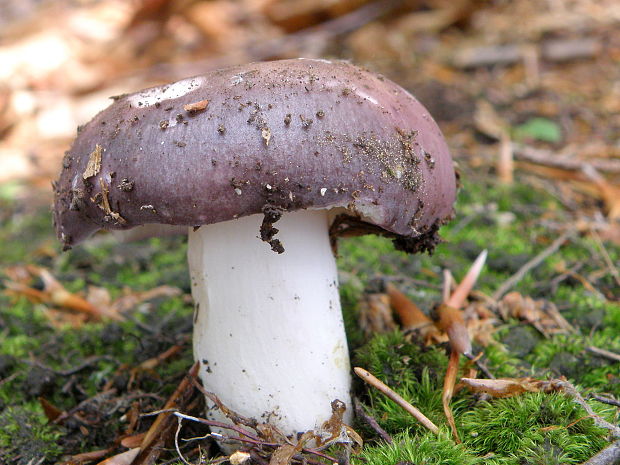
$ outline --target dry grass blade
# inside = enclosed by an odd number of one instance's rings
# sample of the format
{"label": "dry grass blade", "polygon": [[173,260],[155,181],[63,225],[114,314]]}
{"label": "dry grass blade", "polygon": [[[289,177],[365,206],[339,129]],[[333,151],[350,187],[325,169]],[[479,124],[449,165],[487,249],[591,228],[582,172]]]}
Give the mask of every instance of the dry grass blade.
{"label": "dry grass blade", "polygon": [[611,221],[620,219],[620,189],[610,183],[591,165],[587,163],[583,165],[582,171],[587,178],[592,181],[599,191],[601,197],[604,202],[607,216]]}
{"label": "dry grass blade", "polygon": [[309,441],[314,438],[314,431],[306,431],[301,437],[296,445],[284,444],[277,448],[272,455],[268,465],[289,465],[296,454],[303,450],[305,444]]}
{"label": "dry grass blade", "polygon": [[391,306],[393,307],[397,314],[403,329],[407,330],[416,329],[433,325],[432,321],[428,316],[423,313],[421,309],[391,283],[386,283],[386,291],[389,297]]}
{"label": "dry grass blade", "polygon": [[367,371],[359,367],[354,367],[354,373],[371,386],[377,389],[400,406],[409,413],[424,426],[431,431],[436,434],[439,432],[438,427],[427,417],[419,410],[404,399],[390,388],[384,383]]}
{"label": "dry grass blade", "polygon": [[620,363],[620,354],[615,353],[607,350],[598,348],[593,346],[589,346],[585,349],[592,353],[597,355],[619,363]]}
{"label": "dry grass blade", "polygon": [[80,465],[87,462],[90,462],[101,459],[110,453],[112,449],[110,447],[109,449],[105,449],[77,454],[70,457],[65,461],[61,465]]}
{"label": "dry grass blade", "polygon": [[130,465],[141,465],[154,463],[159,455],[160,451],[157,445],[163,443],[167,432],[173,430],[175,417],[169,410],[174,409],[184,406],[194,389],[194,385],[192,381],[198,375],[199,362],[196,362],[174,392],[169,398],[164,406],[165,412],[160,413],[155,420],[144,437],[137,454]]}
{"label": "dry grass blade", "polygon": [[445,303],[450,306],[458,309],[462,307],[467,297],[473,288],[481,272],[486,260],[488,253],[486,249],[481,252],[472,265],[466,275]]}
{"label": "dry grass blade", "polygon": [[448,334],[452,349],[467,356],[471,356],[472,349],[470,337],[462,315],[461,311],[455,308],[445,304],[440,304],[436,309],[439,320],[437,324],[439,328]]}
{"label": "dry grass blade", "polygon": [[99,320],[104,317],[118,320],[122,318],[112,312],[108,312],[104,309],[97,307],[79,295],[70,292],[52,275],[50,271],[42,267],[30,265],[23,268],[23,271],[28,274],[29,279],[36,277],[40,278],[43,283],[43,290],[34,289],[23,282],[4,281],[4,283],[10,293],[24,296],[32,301],[62,308],[87,315],[90,319]]}
{"label": "dry grass blade", "polygon": [[382,428],[374,418],[366,413],[361,403],[357,397],[354,397],[353,401],[356,415],[357,418],[360,418],[366,422],[386,443],[391,444],[393,441],[392,437]]}
{"label": "dry grass blade", "polygon": [[452,349],[450,355],[449,362],[447,367],[442,395],[442,401],[444,412],[450,426],[455,442],[460,444],[461,443],[456,426],[453,414],[450,406],[450,402],[453,395],[455,384],[459,366],[459,352],[453,348]]}
{"label": "dry grass blade", "polygon": [[545,381],[536,380],[532,378],[517,378],[485,379],[461,378],[461,382],[467,387],[474,392],[484,393],[497,398],[501,398],[510,397],[522,394],[526,392],[539,392],[549,388],[549,382]]}
{"label": "dry grass blade", "polygon": [[414,332],[428,345],[447,341],[446,336],[440,332],[438,327],[434,323],[422,310],[403,293],[390,283],[386,283],[386,291],[389,297],[391,306],[397,314],[404,331],[409,332]]}

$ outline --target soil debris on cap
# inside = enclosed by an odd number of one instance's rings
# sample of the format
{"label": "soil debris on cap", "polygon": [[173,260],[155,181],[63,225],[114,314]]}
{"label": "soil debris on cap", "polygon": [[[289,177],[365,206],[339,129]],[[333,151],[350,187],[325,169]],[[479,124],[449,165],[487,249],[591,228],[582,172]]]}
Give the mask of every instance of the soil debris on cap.
{"label": "soil debris on cap", "polygon": [[84,180],[97,175],[100,171],[101,167],[102,156],[103,148],[98,144],[96,144],[95,149],[91,153],[85,170],[82,176]]}
{"label": "soil debris on cap", "polygon": [[205,99],[204,100],[198,101],[193,103],[187,104],[183,106],[184,110],[189,113],[197,113],[205,110],[209,104],[209,100]]}
{"label": "soil debris on cap", "polygon": [[266,147],[267,145],[268,147],[271,137],[271,132],[269,128],[267,127],[265,127],[261,129],[261,135],[264,141]]}
{"label": "soil debris on cap", "polygon": [[260,237],[262,241],[266,242],[271,246],[271,250],[279,254],[283,253],[285,250],[280,240],[278,239],[274,239],[274,236],[280,231],[272,225],[281,218],[284,211],[282,208],[268,204],[263,207],[264,217],[260,229]]}
{"label": "soil debris on cap", "polygon": [[99,181],[101,192],[91,199],[94,202],[103,210],[108,217],[121,224],[125,224],[126,220],[117,212],[114,212],[111,208],[109,201],[109,189],[108,187],[100,177]]}
{"label": "soil debris on cap", "polygon": [[123,178],[118,186],[117,186],[121,191],[126,192],[130,192],[134,189],[135,182],[130,180],[127,178]]}

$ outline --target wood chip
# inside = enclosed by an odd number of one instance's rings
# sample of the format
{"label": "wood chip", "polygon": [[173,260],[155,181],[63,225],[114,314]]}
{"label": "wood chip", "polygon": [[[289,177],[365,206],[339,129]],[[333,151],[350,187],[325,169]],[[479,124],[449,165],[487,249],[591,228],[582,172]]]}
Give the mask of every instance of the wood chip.
{"label": "wood chip", "polygon": [[184,110],[189,113],[197,113],[205,110],[209,104],[209,100],[205,99],[203,100],[192,103],[184,105]]}
{"label": "wood chip", "polygon": [[104,181],[100,177],[101,197],[101,202],[97,204],[103,211],[117,222],[121,224],[125,224],[126,220],[117,212],[115,212],[111,209],[109,201],[109,188],[105,185]]}
{"label": "wood chip", "polygon": [[102,155],[103,151],[102,147],[98,144],[96,144],[95,149],[90,154],[87,166],[82,176],[84,180],[96,176],[100,172],[101,168]]}

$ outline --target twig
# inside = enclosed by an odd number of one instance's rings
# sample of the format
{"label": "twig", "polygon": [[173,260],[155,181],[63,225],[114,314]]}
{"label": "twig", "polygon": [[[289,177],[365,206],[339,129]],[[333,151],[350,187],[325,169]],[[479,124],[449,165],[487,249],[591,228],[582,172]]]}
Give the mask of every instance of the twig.
{"label": "twig", "polygon": [[[225,429],[229,429],[246,436],[245,438],[239,437],[231,438],[218,433],[213,432],[208,435],[220,441],[229,441],[246,443],[258,446],[276,448],[282,445],[281,443],[267,442],[252,434],[244,430],[237,425],[220,422],[197,417],[182,413],[173,407],[139,415],[143,417],[169,413],[178,418],[196,422],[210,426]],[[336,459],[315,449],[307,448],[303,448],[301,452],[311,454],[331,461],[332,462],[337,462]]]}
{"label": "twig", "polygon": [[[178,417],[188,420],[219,428],[232,430],[239,434],[247,437],[253,443],[260,444],[261,442],[259,437],[242,428],[237,425],[210,420],[205,419],[184,414],[173,408],[164,409],[142,414],[139,416],[144,417],[157,415],[165,413],[171,413]],[[235,440],[244,440],[240,438],[235,438]],[[217,433],[211,433],[212,435]]]}
{"label": "twig", "polygon": [[620,401],[615,399],[597,395],[591,394],[590,397],[591,398],[598,401],[599,402],[618,407],[620,407]]}
{"label": "twig", "polygon": [[74,416],[78,412],[91,402],[95,402],[109,397],[117,393],[116,389],[112,388],[104,391],[82,401],[72,408],[61,413],[58,417],[53,420],[53,423],[60,424],[69,418]]}
{"label": "twig", "polygon": [[190,381],[197,376],[199,367],[199,362],[195,362],[173,393],[168,399],[164,405],[163,412],[157,416],[155,420],[146,433],[141,442],[138,454],[134,460],[134,463],[142,463],[148,457],[155,459],[159,456],[159,447],[163,442],[165,433],[171,432],[174,425],[172,416],[166,413],[172,409],[186,408],[189,397],[194,393],[194,387]]}
{"label": "twig", "polygon": [[496,379],[495,377],[490,371],[486,365],[481,362],[480,357],[482,354],[475,356],[472,354],[468,354],[470,355],[465,354],[466,357],[475,364],[478,369],[484,374],[485,378],[492,379]]}
{"label": "twig", "polygon": [[0,386],[1,386],[12,381],[16,378],[21,374],[21,371],[17,371],[13,373],[5,378],[1,379],[0,380]]}
{"label": "twig", "polygon": [[456,426],[453,413],[450,406],[450,402],[452,398],[456,381],[457,374],[459,366],[459,359],[460,353],[456,348],[452,347],[444,381],[442,396],[442,403],[445,415],[452,432],[454,440],[457,444],[461,443]]}
{"label": "twig", "polygon": [[354,367],[354,373],[371,386],[377,389],[400,406],[418,420],[421,424],[434,433],[437,434],[439,431],[438,427],[419,410],[404,399],[385,384],[367,371],[359,367]]}
{"label": "twig", "polygon": [[[515,143],[513,143],[512,148],[515,158],[531,162],[537,164],[555,167],[575,171],[582,171],[584,161],[573,155],[559,155],[550,151],[535,148]],[[610,173],[620,173],[620,160],[614,159],[607,159],[600,158],[596,159],[588,159],[588,164],[600,171],[604,171]]]}
{"label": "twig", "polygon": [[540,56],[545,60],[553,62],[563,62],[578,59],[595,57],[600,51],[602,47],[600,40],[595,37],[581,37],[576,39],[552,39],[545,41],[540,45],[536,44],[520,44],[496,45],[469,47],[458,49],[451,60],[454,65],[461,68],[472,68],[497,65],[509,65],[522,61],[527,58],[528,52]]}
{"label": "twig", "polygon": [[620,362],[620,355],[610,351],[592,346],[587,346],[586,350],[592,353],[608,359],[616,362]]}
{"label": "twig", "polygon": [[359,400],[356,396],[353,400],[356,415],[365,421],[385,442],[389,444],[393,442],[392,438],[378,423],[374,418],[366,413],[363,408]]}
{"label": "twig", "polygon": [[398,7],[402,4],[402,0],[382,0],[369,3],[341,16],[301,30],[294,33],[268,40],[258,45],[253,43],[245,44],[218,59],[209,59],[173,65],[165,64],[155,65],[140,74],[152,77],[179,77],[204,73],[206,70],[221,68],[234,64],[239,52],[244,52],[247,56],[246,61],[257,61],[276,56],[281,56],[293,47],[302,45],[311,42],[319,37],[326,38],[332,38],[353,31],[386,14]]}
{"label": "twig", "polygon": [[252,461],[253,461],[260,465],[268,465],[268,463],[264,458],[259,455],[257,451],[253,450],[250,450],[250,454]]}
{"label": "twig", "polygon": [[456,288],[449,298],[445,302],[446,304],[455,308],[460,308],[462,307],[467,296],[469,295],[479,276],[485,263],[488,251],[485,248],[479,255],[474,262],[461,282]]}
{"label": "twig", "polygon": [[573,398],[592,418],[595,424],[600,427],[608,430],[614,438],[620,438],[620,427],[619,427],[608,422],[594,412],[590,406],[577,390],[570,382],[562,380],[563,381],[558,381],[558,385],[561,386],[563,392]]}
{"label": "twig", "polygon": [[620,273],[617,268],[614,264],[609,255],[604,245],[595,229],[591,229],[591,234],[594,239],[609,270],[618,285],[620,286]]}
{"label": "twig", "polygon": [[510,289],[522,279],[527,273],[540,264],[547,258],[559,249],[568,237],[572,236],[572,231],[566,231],[549,246],[536,256],[525,264],[512,276],[502,284],[492,296],[493,299],[497,301]]}
{"label": "twig", "polygon": [[68,377],[93,365],[97,363],[102,360],[110,361],[120,365],[120,362],[115,358],[111,356],[107,355],[103,355],[99,356],[93,356],[89,357],[83,362],[79,365],[73,368],[65,370],[55,370],[51,368],[43,363],[37,360],[31,361],[29,360],[25,360],[25,363],[31,366],[35,366],[42,369],[50,372],[61,377]]}
{"label": "twig", "polygon": [[620,440],[613,443],[598,453],[587,461],[580,465],[617,465],[620,461]]}
{"label": "twig", "polygon": [[180,449],[178,439],[180,431],[182,427],[182,418],[178,417],[177,418],[177,423],[178,421],[176,432],[175,430],[174,442],[177,453],[181,460],[187,465],[192,465],[185,458]]}

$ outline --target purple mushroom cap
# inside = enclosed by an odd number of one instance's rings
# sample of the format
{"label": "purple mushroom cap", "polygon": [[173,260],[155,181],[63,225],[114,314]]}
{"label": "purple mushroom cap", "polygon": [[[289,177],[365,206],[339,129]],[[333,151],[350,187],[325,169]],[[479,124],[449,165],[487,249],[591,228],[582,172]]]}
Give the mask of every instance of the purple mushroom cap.
{"label": "purple mushroom cap", "polygon": [[[386,78],[350,64],[324,60],[298,59],[248,64],[215,71],[178,82],[114,98],[114,102],[82,128],[64,159],[59,180],[55,184],[54,222],[59,239],[67,249],[100,229],[126,229],[145,224],[200,226],[262,213],[269,224],[285,212],[306,209],[337,209],[340,213],[332,223],[332,236],[373,232],[392,237],[397,247],[410,252],[432,249],[438,240],[437,228],[452,216],[456,183],[452,161],[443,136],[428,112],[412,95]],[[269,232],[262,231],[264,240],[271,239]]]}

